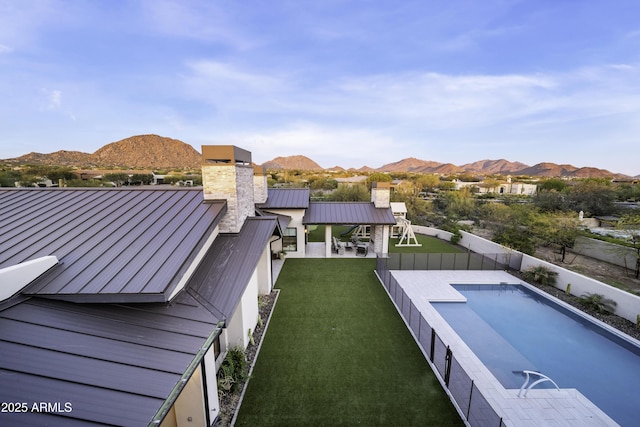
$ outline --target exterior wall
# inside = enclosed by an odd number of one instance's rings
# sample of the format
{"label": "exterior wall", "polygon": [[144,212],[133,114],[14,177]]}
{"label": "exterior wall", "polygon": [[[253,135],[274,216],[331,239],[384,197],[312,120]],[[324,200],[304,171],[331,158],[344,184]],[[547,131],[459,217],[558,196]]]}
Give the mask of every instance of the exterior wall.
{"label": "exterior wall", "polygon": [[475,252],[483,254],[509,254],[517,251],[503,246],[494,242],[464,231],[459,231],[462,237],[458,243],[458,245]]}
{"label": "exterior wall", "polygon": [[574,247],[572,251],[579,254],[587,256],[616,265],[634,270],[637,261],[636,254],[633,248],[622,246],[599,240],[578,236],[576,240]]}
{"label": "exterior wall", "polygon": [[601,282],[563,268],[556,265],[508,248],[467,232],[461,231],[462,236],[459,245],[478,253],[489,254],[517,254],[522,256],[521,271],[540,265],[558,273],[556,287],[565,291],[567,284],[571,284],[571,295],[580,296],[586,293],[600,294],[616,302],[616,315],[635,323],[640,312],[640,297]]}
{"label": "exterior wall", "polygon": [[254,203],[259,204],[266,203],[268,196],[268,187],[267,178],[264,173],[254,173],[254,179],[253,177],[254,185]]}
{"label": "exterior wall", "polygon": [[209,200],[227,200],[227,212],[221,221],[219,226],[222,233],[235,233],[239,232],[246,218],[254,215],[255,210],[254,199],[254,175],[252,166],[231,164],[216,164],[208,165],[204,164],[202,168],[204,199]]}
{"label": "exterior wall", "polygon": [[218,396],[217,379],[216,372],[217,374],[217,369],[213,345],[211,346],[204,356],[205,381],[205,385],[207,392],[206,398],[208,399],[209,419],[211,421],[215,420],[219,415],[220,411],[220,405]]}
{"label": "exterior wall", "polygon": [[270,245],[267,245],[264,250],[257,267],[258,294],[261,295],[269,294],[272,290],[273,286],[272,279],[272,269],[271,260]]}
{"label": "exterior wall", "polygon": [[258,276],[257,271],[254,271],[240,302],[227,325],[227,347],[224,351],[237,346],[241,346],[244,350],[249,343],[248,330],[252,331],[256,328],[259,311],[258,306]]}
{"label": "exterior wall", "polygon": [[450,241],[454,233],[452,233],[442,230],[436,228],[416,225],[411,224],[415,233],[434,237],[438,238],[442,240]]}
{"label": "exterior wall", "polygon": [[568,284],[571,284],[571,295],[581,296],[586,293],[599,294],[617,303],[615,314],[635,323],[640,312],[640,297],[606,284],[547,262],[528,255],[523,255],[523,259],[521,271],[540,265],[546,266],[545,267],[558,273],[556,287],[560,289],[566,289]]}
{"label": "exterior wall", "polygon": [[389,232],[390,226],[382,225],[377,225],[373,227],[373,237],[372,235],[374,253],[379,254],[388,254],[388,248]]}
{"label": "exterior wall", "polygon": [[199,367],[193,374],[176,400],[174,405],[176,422],[177,426],[199,425],[203,426],[206,425],[204,398],[204,394],[201,367]]}
{"label": "exterior wall", "polygon": [[295,227],[297,230],[297,251],[293,252],[294,251],[287,252],[287,258],[301,258],[305,257],[305,246],[306,242],[305,227],[302,223],[305,211],[304,209],[269,209],[265,211],[272,213],[291,217],[291,220],[287,226],[288,227]]}
{"label": "exterior wall", "polygon": [[373,184],[371,191],[371,200],[376,208],[386,208],[390,207],[390,183],[386,182],[377,182]]}

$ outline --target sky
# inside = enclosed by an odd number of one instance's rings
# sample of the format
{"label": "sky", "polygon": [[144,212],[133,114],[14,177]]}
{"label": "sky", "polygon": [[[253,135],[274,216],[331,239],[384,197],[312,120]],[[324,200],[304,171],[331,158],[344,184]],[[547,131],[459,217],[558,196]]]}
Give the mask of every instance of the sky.
{"label": "sky", "polygon": [[105,145],[134,135],[155,134],[184,141],[200,152],[202,145],[232,144],[253,152],[253,162],[262,163],[279,156],[306,155],[324,167],[377,167],[409,157],[459,165],[485,159],[516,161],[531,165],[543,162],[596,167],[629,175],[640,175],[640,3],[636,0],[328,0],[316,1],[294,0],[0,0],[0,158],[12,158],[31,152],[48,153],[64,150],[92,153]]}

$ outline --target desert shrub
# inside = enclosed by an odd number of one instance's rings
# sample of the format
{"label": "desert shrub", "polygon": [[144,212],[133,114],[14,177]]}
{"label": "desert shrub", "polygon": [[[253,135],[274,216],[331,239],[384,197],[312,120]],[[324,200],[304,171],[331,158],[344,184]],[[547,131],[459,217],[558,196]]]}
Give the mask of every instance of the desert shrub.
{"label": "desert shrub", "polygon": [[594,310],[598,313],[609,314],[613,314],[617,305],[616,301],[606,298],[602,294],[586,293],[579,298],[580,304],[587,308]]}
{"label": "desert shrub", "polygon": [[522,273],[525,280],[530,281],[544,285],[555,286],[558,273],[542,265],[538,265],[529,268]]}
{"label": "desert shrub", "polygon": [[221,392],[236,392],[248,378],[248,374],[249,368],[244,351],[239,347],[235,347],[229,350],[218,372],[218,387]]}

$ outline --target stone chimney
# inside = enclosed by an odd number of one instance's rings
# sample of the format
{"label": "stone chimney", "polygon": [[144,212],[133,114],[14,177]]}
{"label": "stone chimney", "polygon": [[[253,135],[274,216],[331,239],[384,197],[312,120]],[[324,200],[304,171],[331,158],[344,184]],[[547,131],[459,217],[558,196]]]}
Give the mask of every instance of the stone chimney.
{"label": "stone chimney", "polygon": [[257,204],[262,204],[266,202],[268,197],[268,186],[266,172],[265,168],[263,166],[253,165],[254,173],[253,179],[254,191],[254,202]]}
{"label": "stone chimney", "polygon": [[371,200],[374,204],[375,208],[390,208],[390,196],[391,184],[388,182],[372,182],[371,196]]}
{"label": "stone chimney", "polygon": [[238,147],[227,145],[219,146],[202,146],[202,172],[204,200],[227,200],[227,212],[219,224],[221,233],[238,233],[241,229],[246,218],[255,214],[254,195],[253,168],[251,164],[251,153]]}

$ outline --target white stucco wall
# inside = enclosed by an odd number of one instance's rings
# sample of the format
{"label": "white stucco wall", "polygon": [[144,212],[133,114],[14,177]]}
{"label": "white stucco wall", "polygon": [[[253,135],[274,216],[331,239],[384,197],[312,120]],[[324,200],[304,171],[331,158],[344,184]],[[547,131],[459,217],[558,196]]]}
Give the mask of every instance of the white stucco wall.
{"label": "white stucco wall", "polygon": [[453,234],[449,232],[442,230],[436,228],[416,225],[412,224],[412,227],[415,233],[429,236],[436,237],[443,240],[450,241]]}
{"label": "white stucco wall", "polygon": [[635,323],[640,312],[640,297],[629,293],[604,283],[531,256],[524,254],[470,233],[461,230],[462,238],[458,244],[474,252],[484,254],[504,254],[507,258],[511,253],[523,257],[521,272],[537,265],[542,265],[558,273],[556,288],[566,290],[567,284],[571,283],[571,295],[580,296],[586,293],[600,294],[616,302],[616,311],[617,315]]}
{"label": "white stucco wall", "polygon": [[272,271],[271,256],[270,245],[267,245],[264,250],[257,267],[258,294],[261,295],[269,294],[272,290],[273,286],[272,279]]}
{"label": "white stucco wall", "polygon": [[258,305],[258,275],[256,269],[253,274],[237,307],[226,327],[227,331],[228,347],[224,349],[225,351],[236,346],[241,346],[244,350],[249,343],[249,338],[248,333],[249,329],[254,330],[256,326],[259,312]]}
{"label": "white stucco wall", "polygon": [[269,209],[265,212],[275,213],[273,214],[283,215],[291,217],[291,220],[287,226],[288,227],[295,227],[297,230],[297,251],[287,251],[287,257],[292,258],[301,258],[305,257],[305,234],[304,232],[305,228],[302,221],[304,216],[305,210],[303,209]]}
{"label": "white stucco wall", "polygon": [[529,268],[541,265],[558,273],[556,287],[565,291],[568,284],[571,284],[571,295],[581,296],[586,293],[599,294],[616,302],[616,315],[635,323],[640,312],[640,297],[629,293],[599,281],[565,269],[556,265],[525,254],[523,257],[521,272]]}

